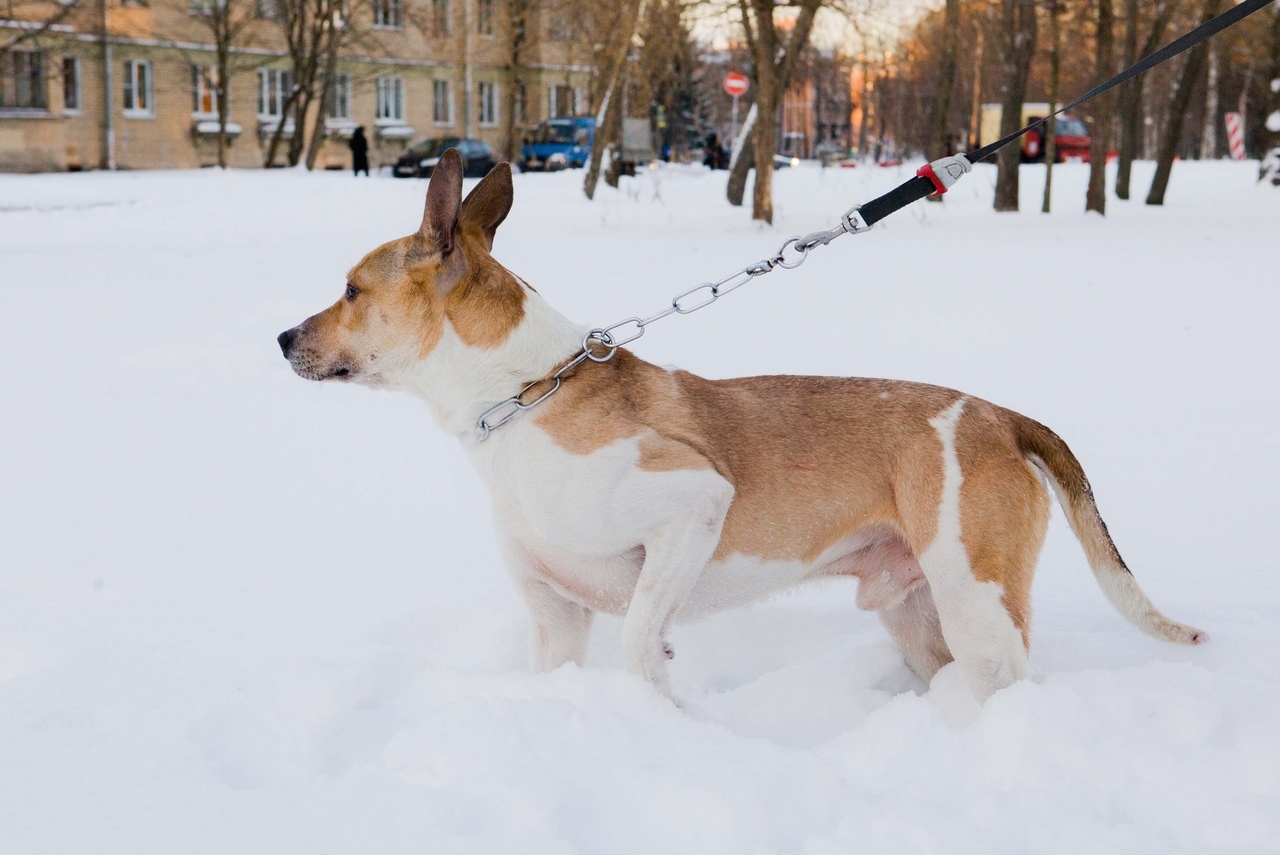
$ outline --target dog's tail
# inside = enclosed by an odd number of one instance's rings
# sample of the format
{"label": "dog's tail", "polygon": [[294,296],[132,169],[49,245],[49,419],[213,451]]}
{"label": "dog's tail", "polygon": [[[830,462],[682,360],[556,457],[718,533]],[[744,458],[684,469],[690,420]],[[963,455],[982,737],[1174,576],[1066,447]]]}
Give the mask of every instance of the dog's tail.
{"label": "dog's tail", "polygon": [[1083,547],[1098,584],[1117,611],[1137,627],[1153,637],[1181,644],[1199,644],[1208,640],[1207,634],[1195,628],[1172,621],[1163,615],[1140,588],[1118,551],[1099,512],[1089,483],[1081,465],[1064,441],[1044,425],[1015,413],[1014,426],[1020,451],[1048,478],[1074,533]]}

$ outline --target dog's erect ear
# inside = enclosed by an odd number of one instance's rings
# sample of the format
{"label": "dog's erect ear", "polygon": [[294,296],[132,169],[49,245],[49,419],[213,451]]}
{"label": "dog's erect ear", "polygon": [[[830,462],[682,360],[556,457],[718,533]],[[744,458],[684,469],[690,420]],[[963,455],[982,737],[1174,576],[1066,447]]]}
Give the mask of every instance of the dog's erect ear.
{"label": "dog's erect ear", "polygon": [[468,195],[462,204],[459,219],[460,224],[481,228],[487,242],[487,247],[491,249],[496,228],[504,221],[512,206],[513,198],[512,174],[510,164],[503,162],[496,165]]}
{"label": "dog's erect ear", "polygon": [[427,192],[424,215],[419,233],[432,248],[447,256],[453,250],[461,200],[463,164],[457,148],[450,148],[440,158],[432,172]]}

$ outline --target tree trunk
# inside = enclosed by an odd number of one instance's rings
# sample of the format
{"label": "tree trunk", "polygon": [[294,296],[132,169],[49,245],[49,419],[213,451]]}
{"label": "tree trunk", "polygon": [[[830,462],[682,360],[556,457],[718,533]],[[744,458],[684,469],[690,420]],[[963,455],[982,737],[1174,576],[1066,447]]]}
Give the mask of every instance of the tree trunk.
{"label": "tree trunk", "polygon": [[[747,177],[754,164],[754,144],[750,133],[744,140],[736,158],[731,165],[727,191],[728,199],[733,206],[741,206],[743,202]],[[754,130],[754,120],[751,124],[751,129]]]}
{"label": "tree trunk", "polygon": [[772,19],[774,0],[752,0],[756,17],[755,50],[757,91],[756,96],[757,118],[753,131],[754,155],[756,174],[753,190],[753,219],[772,223],[773,213],[771,186],[774,154],[776,150],[777,115],[779,103],[778,70],[774,59],[778,54],[778,33]]}
{"label": "tree trunk", "polygon": [[[945,0],[944,33],[938,72],[930,103],[925,150],[927,158],[932,161],[952,153],[948,138],[948,122],[957,69],[957,50],[960,26],[960,15],[959,0]],[[941,195],[931,198],[942,199]]]}
{"label": "tree trunk", "polygon": [[[1097,97],[1094,102],[1095,120],[1091,129],[1090,171],[1085,210],[1106,214],[1106,188],[1105,177],[1114,111],[1114,89]],[[1096,69],[1096,86],[1114,75],[1113,38],[1113,11],[1112,0],[1098,0],[1097,6]]]}
{"label": "tree trunk", "polygon": [[306,135],[305,130],[308,113],[314,101],[314,78],[310,86],[303,93],[298,103],[294,123],[294,131],[289,144],[287,164],[291,167],[297,166],[302,159]]}
{"label": "tree trunk", "polygon": [[[1136,157],[1140,99],[1141,81],[1135,79],[1118,86],[1118,116],[1120,135],[1115,192],[1118,198],[1128,201],[1131,178],[1131,165]],[[1127,67],[1137,61],[1139,14],[1139,0],[1126,0],[1125,13],[1126,20],[1124,58]]]}
{"label": "tree trunk", "polygon": [[[1050,114],[1057,110],[1060,91],[1061,49],[1060,24],[1060,7],[1057,0],[1052,0],[1049,11],[1051,39],[1049,95]],[[1042,206],[1042,213],[1051,213],[1052,176],[1056,158],[1056,118],[1051,116],[1044,126],[1044,143],[1043,147],[1046,169],[1045,185]]]}
{"label": "tree trunk", "polygon": [[[1157,169],[1146,201],[1147,205],[1163,205],[1175,155],[1182,132],[1185,118],[1193,92],[1204,68],[1207,55],[1207,44],[1202,43],[1191,50],[1177,78],[1167,117],[1161,132]],[[1215,15],[1221,0],[1206,0],[1202,10],[1201,23],[1207,22]]]}
{"label": "tree trunk", "polygon": [[984,66],[983,65],[985,33],[984,23],[980,21],[977,28],[974,65],[974,78],[971,102],[968,147],[969,151],[980,147],[981,91]]}
{"label": "tree trunk", "polygon": [[300,89],[295,85],[286,97],[285,102],[281,105],[280,116],[276,129],[273,131],[264,160],[264,167],[269,168],[274,167],[276,158],[286,124],[286,118],[294,108],[300,94]]}
{"label": "tree trunk", "polygon": [[1209,47],[1207,84],[1205,114],[1199,155],[1201,160],[1211,160],[1217,157],[1217,135],[1219,104],[1219,55],[1215,41],[1211,39],[1208,43]]}
{"label": "tree trunk", "polygon": [[[1120,100],[1119,117],[1121,134],[1116,183],[1116,196],[1127,201],[1131,194],[1131,165],[1146,149],[1144,137],[1145,117],[1145,76],[1118,86]],[[1137,0],[1127,0],[1126,15],[1129,20],[1126,35],[1126,50],[1130,50],[1129,65],[1153,52],[1178,6],[1178,0],[1160,0],[1157,6],[1157,14],[1146,39],[1140,50],[1136,48],[1139,25]]]}
{"label": "tree trunk", "polygon": [[[508,0],[511,34],[509,67],[511,72],[511,83],[508,88],[506,102],[509,125],[504,154],[505,159],[509,162],[514,162],[521,156],[522,150],[523,130],[517,120],[517,110],[520,88],[523,78],[521,60],[521,53],[526,37],[527,20],[529,16],[529,0]],[[528,106],[524,103],[522,111],[528,110]]]}
{"label": "tree trunk", "polygon": [[596,135],[584,181],[584,192],[589,200],[593,198],[600,175],[601,161],[606,147],[613,142],[608,135],[613,126],[612,116],[621,109],[622,89],[629,51],[640,19],[643,0],[629,0],[629,6],[625,9],[619,30],[614,35],[617,40],[610,47],[606,58],[607,80],[597,117]]}
{"label": "tree trunk", "polygon": [[868,132],[868,125],[870,110],[870,71],[869,64],[864,53],[862,60],[862,86],[860,100],[860,112],[859,132],[857,150],[859,159],[865,160]]}
{"label": "tree trunk", "polygon": [[230,48],[229,39],[219,38],[216,42],[216,66],[217,82],[215,90],[217,94],[218,106],[217,164],[220,169],[227,169],[227,126],[229,119],[230,62],[229,58]]}
{"label": "tree trunk", "polygon": [[[1030,62],[1034,53],[1037,30],[1036,13],[1033,0],[1002,0],[1002,64],[1003,68],[1001,133],[1002,137],[1017,131],[1022,126],[1022,111]],[[998,171],[994,206],[996,211],[1017,211],[1019,207],[1019,168],[1021,147],[1015,144],[1003,148],[998,156]]]}

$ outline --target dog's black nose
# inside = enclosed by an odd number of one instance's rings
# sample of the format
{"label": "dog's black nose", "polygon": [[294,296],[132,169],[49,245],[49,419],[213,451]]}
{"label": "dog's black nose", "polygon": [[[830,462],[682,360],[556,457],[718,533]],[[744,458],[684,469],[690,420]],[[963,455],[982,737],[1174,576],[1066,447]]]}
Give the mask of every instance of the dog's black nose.
{"label": "dog's black nose", "polygon": [[296,338],[296,329],[291,329],[280,334],[277,339],[279,345],[283,354],[287,359],[289,352]]}

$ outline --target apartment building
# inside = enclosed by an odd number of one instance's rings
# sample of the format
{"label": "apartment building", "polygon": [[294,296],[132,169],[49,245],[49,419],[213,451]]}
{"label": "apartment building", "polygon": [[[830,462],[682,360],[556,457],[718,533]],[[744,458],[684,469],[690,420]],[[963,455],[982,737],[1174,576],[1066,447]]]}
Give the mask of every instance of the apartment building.
{"label": "apartment building", "polygon": [[[293,77],[280,0],[7,0],[0,4],[0,171],[45,171],[114,168],[130,169],[199,167],[216,164],[219,114],[215,42],[207,3],[245,3],[246,27],[231,41],[227,162],[234,167],[260,167],[277,128],[286,139],[298,130],[283,110]],[[307,133],[316,126],[317,110],[325,111],[318,167],[343,168],[350,164],[346,141],[356,126],[365,126],[373,166],[392,163],[414,139],[462,135],[487,141],[501,154],[513,133],[549,117],[588,111],[589,74],[587,49],[573,38],[572,21],[550,4],[539,4],[526,27],[518,66],[513,65],[511,28],[505,0],[345,0],[334,20],[347,31],[326,104],[316,104],[303,125]]]}

